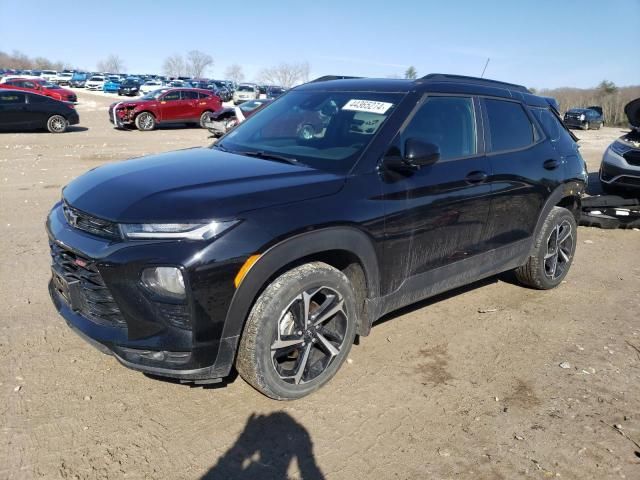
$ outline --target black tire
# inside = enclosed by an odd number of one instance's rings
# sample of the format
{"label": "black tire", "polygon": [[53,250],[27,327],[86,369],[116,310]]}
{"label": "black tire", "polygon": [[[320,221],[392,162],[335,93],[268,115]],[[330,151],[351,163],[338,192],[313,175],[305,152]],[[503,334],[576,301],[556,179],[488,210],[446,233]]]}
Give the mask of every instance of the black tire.
{"label": "black tire", "polygon": [[[553,207],[546,218],[540,231],[535,240],[533,253],[525,264],[515,270],[516,276],[520,283],[533,288],[543,290],[554,288],[562,282],[569,270],[573,259],[577,242],[577,225],[573,214],[567,209],[560,207]],[[563,238],[567,233],[571,236],[567,240],[563,240],[559,249],[557,244],[558,240]]]}
{"label": "black tire", "polygon": [[599,130],[604,126],[604,122],[600,122],[598,125],[597,130]]}
{"label": "black tire", "polygon": [[589,130],[590,128],[590,122],[587,121],[583,126],[583,130]]}
{"label": "black tire", "polygon": [[154,116],[149,112],[142,112],[136,116],[135,120],[135,124],[138,130],[145,131],[150,131],[155,129],[156,125],[156,121]]}
{"label": "black tire", "polygon": [[47,121],[47,130],[52,133],[61,133],[65,132],[68,126],[68,122],[63,116],[59,115],[52,115]]}
{"label": "black tire", "polygon": [[[272,282],[257,299],[248,317],[241,339],[236,362],[236,367],[242,378],[263,394],[276,400],[291,400],[303,397],[317,390],[332,378],[347,357],[355,337],[356,311],[355,293],[348,279],[342,272],[322,262],[312,262],[300,266],[286,272]],[[323,321],[324,315],[319,315],[318,311],[330,313]],[[303,318],[308,318],[307,327],[302,326]],[[305,298],[309,307],[305,309]],[[310,312],[306,317],[303,312]],[[331,346],[325,345],[330,340]]]}
{"label": "black tire", "polygon": [[209,120],[209,116],[212,112],[207,110],[202,113],[200,117],[199,124],[201,128],[208,128],[205,126],[205,122]]}

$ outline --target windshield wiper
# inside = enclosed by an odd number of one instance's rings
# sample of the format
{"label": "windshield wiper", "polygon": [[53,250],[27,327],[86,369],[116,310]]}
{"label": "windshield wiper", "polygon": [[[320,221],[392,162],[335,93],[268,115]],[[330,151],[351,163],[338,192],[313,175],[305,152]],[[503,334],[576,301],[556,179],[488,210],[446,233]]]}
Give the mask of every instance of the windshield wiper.
{"label": "windshield wiper", "polygon": [[[270,153],[263,151],[232,151],[231,153],[270,160],[274,160],[294,165],[300,164],[296,158]],[[224,148],[223,146],[219,148]]]}

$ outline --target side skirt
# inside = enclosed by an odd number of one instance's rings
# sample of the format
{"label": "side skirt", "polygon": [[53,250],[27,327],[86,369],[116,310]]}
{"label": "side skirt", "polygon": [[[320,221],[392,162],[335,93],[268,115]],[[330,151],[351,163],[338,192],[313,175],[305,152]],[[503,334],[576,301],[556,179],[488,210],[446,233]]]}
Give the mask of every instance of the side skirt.
{"label": "side skirt", "polygon": [[528,238],[493,250],[434,269],[407,279],[398,290],[373,301],[379,305],[368,305],[368,313],[377,313],[370,316],[374,322],[384,315],[388,313],[416,302],[502,272],[516,268],[524,264],[532,249],[533,239]]}

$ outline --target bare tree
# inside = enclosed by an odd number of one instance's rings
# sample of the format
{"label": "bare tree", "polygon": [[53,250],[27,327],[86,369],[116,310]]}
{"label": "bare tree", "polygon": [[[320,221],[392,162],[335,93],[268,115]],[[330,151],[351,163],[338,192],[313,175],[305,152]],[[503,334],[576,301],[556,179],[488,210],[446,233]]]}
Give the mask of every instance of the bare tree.
{"label": "bare tree", "polygon": [[111,54],[105,59],[98,62],[97,65],[98,70],[102,72],[117,73],[122,73],[125,69],[125,64],[121,57],[115,54]]}
{"label": "bare tree", "polygon": [[187,70],[190,76],[197,78],[201,78],[206,70],[207,69],[213,66],[214,62],[212,56],[203,52],[197,50],[193,50],[187,53]]}
{"label": "bare tree", "polygon": [[166,58],[163,64],[163,72],[168,76],[172,77],[176,77],[183,76],[186,70],[185,62],[182,56],[178,54],[174,54]]}
{"label": "bare tree", "polygon": [[237,64],[232,64],[226,69],[225,74],[225,78],[234,82],[239,83],[243,81],[245,77],[243,70],[241,66]]}
{"label": "bare tree", "polygon": [[409,66],[405,72],[405,78],[408,79],[416,79],[417,77],[417,72],[414,66]]}
{"label": "bare tree", "polygon": [[275,67],[262,69],[259,75],[259,78],[262,83],[279,85],[284,87],[289,88],[297,84],[307,82],[309,79],[309,74],[310,68],[308,62],[303,62],[299,63],[282,63]]}

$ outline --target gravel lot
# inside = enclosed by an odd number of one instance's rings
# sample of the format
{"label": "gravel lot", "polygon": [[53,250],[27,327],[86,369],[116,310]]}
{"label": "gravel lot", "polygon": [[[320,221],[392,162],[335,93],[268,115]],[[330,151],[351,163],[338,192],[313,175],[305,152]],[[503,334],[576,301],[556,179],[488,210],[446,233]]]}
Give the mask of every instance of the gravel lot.
{"label": "gravel lot", "polygon": [[[548,478],[591,479],[640,479],[640,231],[580,228],[576,259],[564,285],[554,291],[540,292],[518,287],[509,275],[492,278],[395,313],[373,328],[372,334],[352,349],[351,357],[331,383],[311,397],[292,403],[277,403],[258,394],[239,378],[222,388],[191,387],[147,377],[127,369],[85,343],[67,328],[48,300],[49,254],[43,219],[65,183],[91,168],[139,155],[209,144],[208,133],[200,128],[175,128],[146,132],[113,130],[107,119],[108,97],[79,91],[81,124],[65,134],[5,133],[0,136],[0,345],[0,478],[28,479],[181,478],[428,479],[460,478],[479,479]],[[599,131],[577,132],[591,172],[596,172],[604,147],[622,133],[620,129],[606,128]]]}

